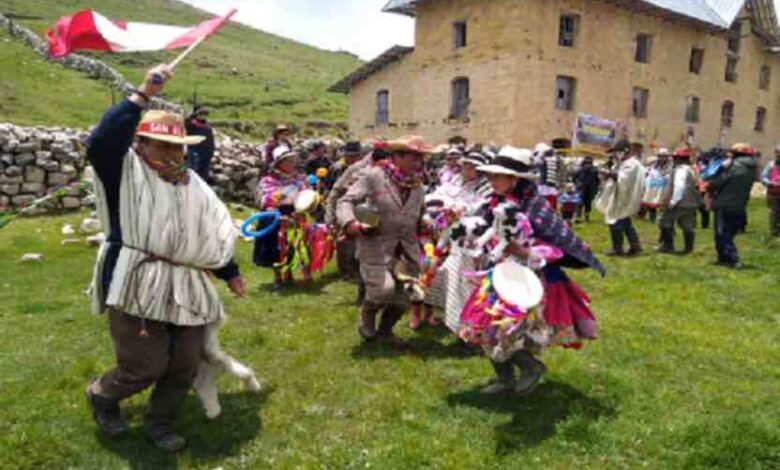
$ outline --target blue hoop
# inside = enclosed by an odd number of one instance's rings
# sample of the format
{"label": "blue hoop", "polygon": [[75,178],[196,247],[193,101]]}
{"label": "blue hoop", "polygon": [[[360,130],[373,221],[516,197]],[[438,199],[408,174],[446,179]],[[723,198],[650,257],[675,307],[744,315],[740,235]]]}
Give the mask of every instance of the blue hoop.
{"label": "blue hoop", "polygon": [[[269,234],[277,228],[281,219],[281,213],[276,210],[268,211],[254,214],[245,220],[241,226],[240,231],[243,236],[249,238],[262,238]],[[259,221],[270,221],[267,226],[263,227],[260,231],[256,231],[250,230],[251,225]]]}

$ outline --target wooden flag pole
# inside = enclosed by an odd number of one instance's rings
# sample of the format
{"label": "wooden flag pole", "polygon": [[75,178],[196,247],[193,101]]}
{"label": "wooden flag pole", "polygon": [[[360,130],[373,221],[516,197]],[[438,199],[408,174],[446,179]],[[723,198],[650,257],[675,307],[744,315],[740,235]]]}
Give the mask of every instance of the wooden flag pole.
{"label": "wooden flag pole", "polygon": [[169,64],[169,68],[173,69],[188,55],[199,45],[206,39],[206,35],[198,39],[186,49],[177,57]]}
{"label": "wooden flag pole", "polygon": [[[198,39],[189,46],[171,62],[168,65],[171,71],[199,45],[206,39],[206,35]],[[162,77],[158,74],[153,77],[153,83],[157,85],[162,84]]]}

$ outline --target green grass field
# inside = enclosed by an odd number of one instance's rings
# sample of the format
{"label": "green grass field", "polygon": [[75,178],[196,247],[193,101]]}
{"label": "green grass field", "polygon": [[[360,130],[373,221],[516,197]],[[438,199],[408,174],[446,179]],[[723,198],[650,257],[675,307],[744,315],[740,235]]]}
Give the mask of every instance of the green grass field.
{"label": "green grass field", "polygon": [[[62,223],[79,223],[80,215],[18,220],[0,231],[0,468],[465,468],[676,468],[780,469],[780,290],[780,240],[767,242],[764,203],[753,201],[749,234],[737,238],[747,268],[735,272],[713,266],[712,230],[700,231],[696,253],[688,257],[649,255],[636,259],[605,260],[610,275],[603,280],[590,271],[572,273],[593,297],[602,338],[581,351],[549,350],[544,358],[551,369],[543,384],[529,397],[483,397],[477,390],[492,373],[486,359],[464,355],[443,330],[414,333],[399,325],[400,334],[412,341],[408,351],[362,345],[356,333],[355,289],[329,272],[312,287],[273,293],[268,289],[269,273],[250,266],[250,245],[242,242],[238,254],[251,291],[245,300],[233,300],[221,286],[231,320],[221,334],[224,348],[254,368],[271,386],[262,396],[247,394],[233,378],[221,379],[223,418],[209,423],[194,397],[189,398],[179,428],[189,439],[190,447],[177,456],[162,455],[146,444],[139,429],[146,395],[134,398],[123,408],[134,430],[115,442],[98,438],[82,394],[88,380],[112,365],[112,350],[104,318],[90,316],[84,291],[90,279],[95,249],[79,245],[60,246]],[[607,248],[607,228],[596,223],[579,228],[599,252]],[[658,232],[649,223],[639,222],[644,241],[650,248]],[[24,264],[17,260],[26,252],[44,252],[45,262]]]}
{"label": "green grass field", "polygon": [[[325,51],[231,22],[217,35],[206,42],[177,68],[175,78],[166,89],[165,98],[189,107],[193,95],[213,109],[211,118],[220,128],[233,134],[256,138],[265,136],[278,121],[297,125],[303,133],[336,131],[328,126],[346,122],[347,102],[343,95],[325,92],[327,88],[360,65],[359,60],[346,54]],[[94,124],[94,108],[103,109],[112,100],[108,85],[43,60],[31,50],[9,39],[7,32],[0,32],[0,122],[9,121],[18,124],[88,126]],[[110,18],[187,26],[208,19],[209,15],[190,6],[173,0],[0,0],[0,12],[20,16],[19,22],[43,37],[44,31],[60,17],[84,9],[94,9]],[[145,71],[153,65],[172,60],[177,51],[158,53],[132,53],[128,54],[84,53],[114,66],[133,83],[140,83]]]}

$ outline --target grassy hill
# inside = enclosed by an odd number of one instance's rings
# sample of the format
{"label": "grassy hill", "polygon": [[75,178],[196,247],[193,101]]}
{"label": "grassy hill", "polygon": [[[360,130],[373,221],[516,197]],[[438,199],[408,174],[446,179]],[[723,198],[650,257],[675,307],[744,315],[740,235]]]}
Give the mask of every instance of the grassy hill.
{"label": "grassy hill", "polygon": [[[177,68],[175,80],[170,83],[165,98],[189,106],[194,93],[198,101],[212,107],[212,120],[220,127],[254,137],[261,137],[277,122],[292,123],[309,132],[346,121],[347,102],[343,96],[325,92],[329,85],[358,66],[360,61],[348,54],[325,51],[231,22],[216,36],[205,43]],[[94,122],[111,98],[108,86],[44,61],[3,32],[0,36],[0,120],[23,124],[61,124],[86,126]],[[93,9],[113,19],[183,25],[191,25],[213,16],[188,5],[173,0],[35,0],[0,0],[0,13],[15,15],[19,23],[30,28],[40,35],[61,16],[83,9]],[[113,66],[134,83],[139,82],[145,70],[156,63],[171,61],[175,52],[117,54],[86,53]]]}

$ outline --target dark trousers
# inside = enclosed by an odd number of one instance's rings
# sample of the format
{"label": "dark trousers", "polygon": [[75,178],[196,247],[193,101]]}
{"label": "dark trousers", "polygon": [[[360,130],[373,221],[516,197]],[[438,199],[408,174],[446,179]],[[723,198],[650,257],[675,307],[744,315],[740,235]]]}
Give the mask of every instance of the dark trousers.
{"label": "dark trousers", "polygon": [[356,241],[352,238],[338,241],[336,245],[336,258],[339,271],[342,276],[348,278],[354,278],[359,277],[359,266],[356,257]]}
{"label": "dark trousers", "polygon": [[746,215],[745,211],[736,211],[719,209],[715,211],[715,243],[719,262],[735,265],[740,261],[739,255],[734,241],[735,237],[745,225],[745,221]]}
{"label": "dark trousers", "polygon": [[211,157],[197,152],[190,151],[188,155],[188,163],[189,167],[199,175],[203,180],[207,182],[210,172],[210,163]]}
{"label": "dark trousers", "polygon": [[617,252],[622,252],[624,236],[628,239],[629,247],[632,252],[636,252],[642,249],[638,234],[633,225],[631,217],[626,217],[628,218],[621,219],[609,226],[613,245],[613,250]]}
{"label": "dark trousers", "polygon": [[699,213],[701,217],[701,229],[708,229],[710,224],[710,212],[703,202],[698,208]]}
{"label": "dark trousers", "polygon": [[780,195],[770,194],[767,197],[767,202],[769,214],[769,228],[771,236],[780,236]]}
{"label": "dark trousers", "polygon": [[149,333],[148,337],[142,337],[140,333],[142,326],[139,318],[111,310],[109,314],[110,332],[114,344],[117,366],[99,379],[99,396],[118,401],[129,397],[144,390],[154,384],[147,414],[147,424],[154,426],[170,426],[175,422],[196,374],[202,351],[205,326],[182,326],[146,320],[146,329]]}

